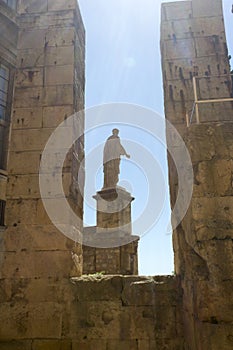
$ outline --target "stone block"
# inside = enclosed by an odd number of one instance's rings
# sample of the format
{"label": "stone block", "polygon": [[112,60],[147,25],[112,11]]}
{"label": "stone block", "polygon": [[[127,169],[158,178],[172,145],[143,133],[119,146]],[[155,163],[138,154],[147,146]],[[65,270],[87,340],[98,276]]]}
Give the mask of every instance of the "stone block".
{"label": "stone block", "polygon": [[7,342],[7,339],[4,343],[4,341],[0,341],[0,350],[31,350],[31,346],[32,342],[31,340],[24,340],[20,341],[8,340]]}
{"label": "stone block", "polygon": [[205,224],[201,222],[198,222],[194,221],[194,228],[196,235],[196,239],[199,241],[203,241],[215,239],[219,239],[219,240],[223,239],[232,238],[233,240],[233,230],[232,225],[229,225],[229,223],[220,222],[220,226],[222,224],[223,227],[218,227],[218,225],[216,221],[215,227],[208,227],[208,222]]}
{"label": "stone block", "polygon": [[177,295],[175,289],[171,290],[171,286],[166,283],[156,281],[152,279],[148,278],[144,280],[135,281],[135,282],[129,280],[125,280],[125,284],[122,295],[122,298],[124,305],[150,306],[169,305],[176,305],[177,301]]}
{"label": "stone block", "polygon": [[[188,130],[187,144],[191,157],[193,163],[200,161],[202,161],[211,160],[216,154],[215,140],[215,136],[214,135],[215,131],[212,125],[203,125],[193,124]],[[194,141],[195,138],[195,143]]]}
{"label": "stone block", "polygon": [[195,178],[198,184],[199,185],[194,185],[194,196],[208,196],[206,197],[213,196],[231,196],[233,191],[232,186],[232,180],[231,176],[233,169],[233,164],[232,160],[228,160],[222,159],[224,160],[214,160],[206,162],[200,162],[197,167],[197,171],[195,175]]}
{"label": "stone block", "polygon": [[163,4],[162,7],[162,21],[177,20],[185,19],[193,17],[192,16],[192,2],[190,1],[182,1],[182,3],[176,2]]}
{"label": "stone block", "polygon": [[43,86],[44,82],[44,71],[43,69],[38,67],[38,68],[23,69],[19,69],[16,71],[15,80],[15,85],[17,88],[24,87],[32,87]]}
{"label": "stone block", "polygon": [[[189,59],[184,59],[186,58],[180,59],[168,59],[163,62],[164,66],[164,73],[166,73],[166,78],[167,82],[172,81],[178,79],[185,85],[188,78],[192,83],[192,77],[197,74],[201,77],[201,76],[212,75],[223,75],[226,68],[229,73],[229,67],[227,63],[224,55],[218,55],[218,57],[212,56],[209,57],[207,63],[205,57],[201,57]],[[194,94],[192,99],[194,100]]]}
{"label": "stone block", "polygon": [[106,348],[106,342],[104,339],[100,340],[96,340],[96,339],[94,340],[85,341],[73,340],[72,343],[72,350],[105,350]]}
{"label": "stone block", "polygon": [[11,149],[15,151],[15,152],[26,151],[42,151],[44,148],[51,134],[54,130],[55,129],[51,129],[47,128],[45,129],[36,129],[24,130],[26,129],[18,130],[12,130],[12,138]]}
{"label": "stone block", "polygon": [[[53,224],[50,219],[45,208],[42,200],[40,198],[37,203],[36,213],[35,222],[39,224],[40,225],[53,225]],[[59,204],[57,204],[55,209],[55,210],[59,208]],[[55,202],[57,203],[57,201]]]}
{"label": "stone block", "polygon": [[46,106],[54,106],[69,105],[73,104],[73,84],[68,85],[62,85],[52,86],[44,88],[40,87],[30,88],[15,88],[15,102],[14,104],[15,108],[41,107]]}
{"label": "stone block", "polygon": [[74,101],[74,97],[73,84],[68,85],[64,85],[60,84],[62,85],[46,87],[44,90],[44,94],[43,105],[46,106],[57,106],[68,105],[72,105]]}
{"label": "stone block", "polygon": [[15,88],[14,101],[14,107],[17,108],[28,108],[28,107],[32,108],[37,107],[41,107],[43,104],[43,88],[41,87],[36,87],[32,88],[28,87],[29,88]]}
{"label": "stone block", "polygon": [[[32,279],[27,287],[24,292],[25,294],[25,298],[31,302],[57,302],[62,304],[67,303],[71,303],[74,301],[75,297],[73,285],[71,284],[69,279],[66,278],[57,280],[56,278],[50,279]],[[68,306],[65,312],[69,313],[68,312]]]}
{"label": "stone block", "polygon": [[48,0],[39,0],[41,1],[35,0],[19,0],[18,7],[18,13],[21,14],[36,13],[40,13],[47,12],[48,10]]}
{"label": "stone block", "polygon": [[[68,320],[68,332],[67,336],[73,339],[87,339],[91,340],[98,339],[107,339],[112,338],[112,331],[114,328],[116,334],[119,334],[120,330],[126,325],[121,325],[122,318],[121,317],[121,306],[119,302],[99,302],[95,302],[79,303],[76,307],[72,304],[72,309],[75,307],[75,309],[70,312],[70,320]],[[128,325],[128,331],[131,326]]]}
{"label": "stone block", "polygon": [[199,110],[200,118],[201,123],[216,122],[226,122],[231,120],[232,110],[233,110],[232,106],[233,106],[231,103],[227,102],[223,102],[221,103],[213,104],[209,103],[207,104],[203,104]]}
{"label": "stone block", "polygon": [[132,340],[108,340],[107,343],[107,349],[110,350],[133,350],[137,349],[138,343],[136,339]]}
{"label": "stone block", "polygon": [[195,281],[195,288],[198,288],[199,293],[196,295],[196,299],[197,317],[203,322],[216,323],[214,324],[223,323],[230,323],[232,318],[232,310],[233,300],[231,290],[232,279],[217,285],[216,282],[206,281]]}
{"label": "stone block", "polygon": [[164,46],[163,49],[164,58],[167,59],[188,58],[192,59],[192,57],[195,57],[195,44],[194,39],[185,39],[179,40],[179,39],[175,41],[170,40],[163,43]]}
{"label": "stone block", "polygon": [[47,128],[51,128],[59,126],[60,122],[61,123],[68,118],[73,115],[73,105],[69,105],[71,106],[61,106],[55,107],[57,106],[51,107],[44,107],[43,112],[43,127]]}
{"label": "stone block", "polygon": [[45,66],[44,65],[45,56],[44,47],[40,47],[42,48],[34,48],[20,49],[18,50],[17,61],[17,67],[24,68],[32,68]]}
{"label": "stone block", "polygon": [[103,271],[106,274],[111,274],[120,273],[120,248],[116,248],[112,249],[108,248],[110,249],[96,249],[96,271],[99,272]]}
{"label": "stone block", "polygon": [[36,217],[37,219],[37,199],[25,199],[27,200],[19,199],[17,200],[8,198],[6,206],[6,216],[5,218],[7,227],[8,226],[16,226],[19,224],[36,224],[37,222]]}
{"label": "stone block", "polygon": [[198,220],[206,222],[212,222],[212,227],[214,227],[213,224],[218,222],[219,224],[222,223],[222,225],[227,224],[233,225],[233,199],[230,195],[225,197],[203,197],[193,198],[192,203],[192,212],[194,220]]}
{"label": "stone block", "polygon": [[214,36],[197,38],[195,39],[196,53],[197,57],[201,57],[204,56],[208,57],[212,55],[220,54],[224,54],[225,50],[225,38],[222,37],[218,35],[212,35]]}
{"label": "stone block", "polygon": [[62,320],[61,317],[61,306],[53,302],[49,303],[42,303],[26,305],[25,302],[19,302],[14,307],[9,303],[5,303],[0,305],[0,315],[1,323],[0,336],[2,341],[10,339],[16,339],[14,340],[22,339],[45,338],[45,339],[56,338],[60,339],[61,335]]}
{"label": "stone block", "polygon": [[158,306],[155,311],[156,312],[155,329],[155,338],[163,343],[163,342],[166,338],[169,339],[175,339],[177,335],[177,331],[178,325],[176,318],[176,308],[169,305],[165,306],[167,307],[162,306],[162,307]]}
{"label": "stone block", "polygon": [[[214,127],[213,138],[214,143],[217,157],[225,159],[230,159],[233,151],[233,141],[231,136],[233,131],[233,125],[232,123],[228,123],[220,122]],[[232,112],[228,114],[230,116]]]}
{"label": "stone block", "polygon": [[47,47],[45,54],[45,65],[48,66],[56,66],[73,65],[74,63],[74,48],[72,44],[71,46],[69,46]]}
{"label": "stone block", "polygon": [[63,30],[52,29],[47,32],[45,38],[46,47],[50,47],[51,46],[56,47],[63,46],[61,47],[68,46],[73,46],[75,41],[75,29],[71,27],[65,28],[67,27],[63,28],[61,29]]}
{"label": "stone block", "polygon": [[38,29],[24,30],[20,30],[19,32],[18,45],[18,49],[35,49],[44,48],[46,44],[46,36],[47,30],[45,29],[40,29],[36,28]]}
{"label": "stone block", "polygon": [[[13,175],[9,177],[8,185],[7,190],[7,196],[10,198],[41,198],[39,184],[39,179],[38,174],[22,175],[16,174],[18,175]],[[65,194],[69,195],[69,188],[71,184],[72,175],[69,173],[65,173],[63,174],[56,174],[51,177],[51,176],[46,179],[46,183],[48,191],[48,197],[52,196],[52,198],[64,198]],[[58,191],[58,185],[62,176],[62,179],[64,194]]]}
{"label": "stone block", "polygon": [[27,300],[28,304],[34,303],[53,302],[63,304],[67,302],[69,303],[74,301],[75,296],[73,293],[73,286],[67,278],[59,279],[59,283],[56,278],[49,278],[19,279],[16,278],[12,279],[4,279],[0,280],[0,298],[1,303],[8,302],[15,306],[19,302]]}
{"label": "stone block", "polygon": [[65,276],[68,277],[71,270],[73,266],[73,260],[72,262],[71,252],[67,251],[41,251],[31,252],[26,251],[22,252],[12,252],[4,254],[4,262],[2,266],[2,278],[7,278],[10,274],[16,278],[29,278],[56,277],[60,278]]}
{"label": "stone block", "polygon": [[107,229],[119,229],[130,235],[132,231],[131,218],[131,203],[134,199],[129,192],[123,189],[119,188],[116,190],[112,188],[108,189],[104,189],[98,192],[94,198],[97,200],[97,233],[103,232]]}
{"label": "stone block", "polygon": [[193,103],[194,99],[193,87],[193,83],[190,79],[182,80],[176,80],[170,81],[165,91],[165,101],[168,103],[174,103],[180,101],[181,107],[181,111],[182,111],[184,115],[187,110],[188,112],[186,105],[187,107],[187,103]]}
{"label": "stone block", "polygon": [[[213,99],[230,98],[231,96],[231,80],[230,75],[226,75],[225,77],[213,77],[197,79],[198,95],[198,99],[202,100],[209,99]],[[218,107],[216,104],[216,108]]]}
{"label": "stone block", "polygon": [[77,296],[79,301],[109,301],[120,300],[120,293],[122,289],[122,278],[119,276],[89,275],[91,276],[84,276],[80,278],[75,278],[71,280],[76,284],[76,290]]}
{"label": "stone block", "polygon": [[156,344],[156,341],[154,340],[140,340],[139,338],[138,343],[138,350],[155,350],[159,349]]}
{"label": "stone block", "polygon": [[12,175],[16,174],[20,175],[33,174],[38,174],[40,162],[41,154],[41,152],[10,152],[9,157],[9,163],[8,174]]}
{"label": "stone block", "polygon": [[29,29],[37,27],[38,29],[40,28],[51,27],[49,28],[60,27],[58,28],[70,27],[74,25],[74,15],[73,11],[70,11],[66,10],[68,11],[56,12],[46,12],[29,16],[22,16],[20,19],[20,28],[23,29]]}
{"label": "stone block", "polygon": [[60,11],[64,10],[75,9],[77,6],[77,4],[75,0],[58,0],[55,2],[52,0],[48,0],[48,11]]}
{"label": "stone block", "polygon": [[[83,223],[81,213],[77,212],[73,213],[72,210],[79,211],[77,206],[72,206],[72,200],[70,199],[57,198],[55,199],[44,199],[44,203],[38,202],[38,213],[36,218],[36,222],[41,225],[52,225],[50,224],[56,225],[56,227],[68,237],[72,238],[74,240],[79,241],[82,239],[81,235],[82,227]],[[46,207],[46,211],[44,210],[43,205],[47,206]]]}
{"label": "stone block", "polygon": [[15,227],[8,227],[4,235],[4,243],[5,251],[59,251],[72,250],[74,243],[73,241],[69,239],[60,232],[52,225],[48,226],[33,225],[28,225],[24,224],[19,224]]}
{"label": "stone block", "polygon": [[72,343],[68,340],[34,340],[32,344],[32,350],[71,350]]}
{"label": "stone block", "polygon": [[162,34],[164,40],[177,39],[185,39],[193,37],[203,37],[215,35],[221,35],[225,37],[224,25],[221,17],[209,17],[207,21],[206,18],[190,18],[170,21],[162,22]]}
{"label": "stone block", "polygon": [[[209,274],[214,277],[216,281],[221,284],[222,281],[233,280],[233,261],[232,254],[233,244],[232,239],[227,239],[223,240],[219,240],[208,241],[202,242],[196,250],[201,257],[205,260],[208,266]],[[221,258],[224,257],[224,260]]]}
{"label": "stone block", "polygon": [[[131,339],[135,337],[137,339],[144,339],[149,340],[155,338],[156,318],[155,313],[155,309],[151,307],[147,307],[151,310],[145,310],[140,307],[131,306],[124,309],[124,314],[123,312],[119,315],[121,327],[121,331],[124,335],[124,339]],[[166,335],[169,336],[169,334]]]}
{"label": "stone block", "polygon": [[73,65],[67,65],[61,66],[55,65],[57,66],[46,67],[45,70],[45,83],[47,86],[52,85],[72,84],[74,83],[74,69]]}
{"label": "stone block", "polygon": [[202,346],[206,347],[212,350],[224,349],[225,350],[231,350],[232,348],[232,336],[233,338],[232,329],[232,325],[230,324],[218,324],[204,323],[196,322],[195,326],[197,327],[196,330],[198,337],[197,335],[196,343],[199,348]]}
{"label": "stone block", "polygon": [[7,193],[7,198],[16,198],[14,199],[23,198],[40,198],[39,180],[38,175],[30,174],[32,175],[20,175],[10,176],[8,180]]}
{"label": "stone block", "polygon": [[7,177],[2,175],[0,177],[0,199],[5,201],[6,199],[6,191],[7,181]]}
{"label": "stone block", "polygon": [[219,16],[222,17],[222,1],[220,0],[215,0],[214,2],[210,0],[203,1],[201,0],[194,0],[196,1],[192,1],[193,15],[193,17],[215,17]]}
{"label": "stone block", "polygon": [[[165,111],[167,116],[167,119],[177,128],[178,125],[182,125],[182,123],[186,129],[186,112],[190,114],[188,115],[191,116],[191,114],[190,112],[192,109],[193,102],[191,101],[186,101],[185,104],[182,104],[181,101],[172,101],[172,99],[170,99],[171,103],[167,103],[165,107]],[[168,98],[167,92],[168,90],[164,93],[166,93],[166,98]]]}
{"label": "stone block", "polygon": [[36,128],[41,128],[42,126],[42,109],[41,107],[37,108],[33,108],[16,108],[13,110],[12,123],[12,128],[15,129]]}

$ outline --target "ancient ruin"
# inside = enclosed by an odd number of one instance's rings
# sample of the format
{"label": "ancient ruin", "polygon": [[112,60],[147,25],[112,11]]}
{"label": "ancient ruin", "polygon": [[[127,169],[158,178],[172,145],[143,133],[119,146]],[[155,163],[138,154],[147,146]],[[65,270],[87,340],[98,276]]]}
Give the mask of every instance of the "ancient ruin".
{"label": "ancient ruin", "polygon": [[[49,137],[60,123],[84,108],[84,96],[85,32],[77,0],[0,0],[0,76],[1,88],[0,109],[1,128],[0,169],[0,350],[182,350],[229,350],[233,348],[233,247],[232,182],[233,162],[232,85],[225,33],[221,0],[194,0],[162,4],[161,16],[161,46],[164,87],[165,116],[181,134],[190,153],[194,174],[193,196],[186,216],[174,231],[175,274],[171,276],[143,277],[137,275],[137,238],[131,234],[131,194],[123,190],[102,189],[95,196],[97,203],[97,228],[75,227],[81,235],[93,235],[117,232],[118,239],[133,238],[128,244],[112,248],[88,247],[63,235],[51,221],[43,205],[39,187],[39,170],[42,152]],[[83,200],[80,190],[84,185],[84,181],[76,185],[73,175],[80,171],[85,178],[84,159],[84,138],[80,137],[68,153],[62,171],[64,195],[81,222],[83,214]],[[179,183],[174,162],[169,157],[169,171],[171,206],[175,204]],[[101,210],[108,200],[117,196],[125,205],[113,215]],[[84,113],[77,120],[77,128],[84,134]],[[169,149],[178,147],[175,139],[167,138]],[[54,172],[54,181],[48,184],[52,192],[57,179]],[[60,150],[54,153],[59,160]],[[105,270],[105,275],[95,273]]]}

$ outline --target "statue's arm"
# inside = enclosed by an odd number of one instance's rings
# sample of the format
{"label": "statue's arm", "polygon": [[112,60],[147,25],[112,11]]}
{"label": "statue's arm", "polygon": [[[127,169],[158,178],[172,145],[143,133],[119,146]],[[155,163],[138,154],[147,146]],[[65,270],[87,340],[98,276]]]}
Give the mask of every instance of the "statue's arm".
{"label": "statue's arm", "polygon": [[130,156],[126,151],[124,147],[120,144],[120,155],[123,155],[124,157],[124,155],[128,158],[130,158]]}

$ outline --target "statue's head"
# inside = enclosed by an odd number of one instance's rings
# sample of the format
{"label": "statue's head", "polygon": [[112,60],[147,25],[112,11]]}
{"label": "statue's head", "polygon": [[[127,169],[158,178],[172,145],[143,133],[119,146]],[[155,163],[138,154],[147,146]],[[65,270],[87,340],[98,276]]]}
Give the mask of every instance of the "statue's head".
{"label": "statue's head", "polygon": [[116,128],[115,127],[112,131],[112,133],[114,136],[118,136],[119,132],[120,131]]}

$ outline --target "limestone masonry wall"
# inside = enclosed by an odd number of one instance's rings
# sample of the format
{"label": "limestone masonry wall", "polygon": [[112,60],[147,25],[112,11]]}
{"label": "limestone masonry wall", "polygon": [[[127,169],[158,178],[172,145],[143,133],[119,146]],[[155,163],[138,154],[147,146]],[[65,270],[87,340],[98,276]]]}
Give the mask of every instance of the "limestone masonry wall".
{"label": "limestone masonry wall", "polygon": [[178,283],[174,277],[150,277],[97,276],[95,275],[72,279],[71,282],[63,280],[58,283],[52,277],[49,281],[42,279],[33,279],[15,280],[14,284],[7,285],[7,281],[1,280],[1,290],[6,291],[1,294],[2,303],[0,315],[4,314],[4,320],[1,318],[0,338],[1,336],[0,349],[23,350],[119,350],[133,350],[166,349],[179,350],[183,348],[183,337],[181,313],[181,297],[179,292]]}
{"label": "limestone masonry wall", "polygon": [[[182,136],[190,153],[194,172],[194,182],[193,195],[189,209],[185,217],[175,231],[173,236],[175,256],[175,267],[177,275],[181,277],[181,284],[183,292],[183,309],[185,344],[187,349],[217,349],[231,350],[233,346],[233,301],[232,297],[233,275],[233,223],[232,218],[233,202],[232,176],[233,170],[233,142],[232,133],[233,129],[232,118],[233,114],[232,103],[210,103],[200,108],[200,124],[196,124],[195,116],[188,129],[185,121],[187,113],[190,117],[194,99],[194,93],[192,81],[193,76],[197,76],[199,98],[211,99],[228,97],[232,97],[232,89],[222,11],[222,0],[208,1],[193,0],[168,4],[164,4],[162,10],[162,35],[161,42],[165,100],[166,118],[173,123]],[[171,204],[175,203],[179,182],[174,164],[169,161]],[[173,140],[168,138],[169,148],[177,146]],[[206,77],[199,80],[202,76]]]}
{"label": "limestone masonry wall", "polygon": [[[2,198],[6,201],[6,228],[1,226],[0,235],[0,350],[229,350],[233,348],[233,299],[232,295],[233,279],[233,192],[232,185],[233,163],[233,142],[232,103],[209,104],[200,108],[201,124],[196,124],[195,117],[189,129],[186,124],[186,116],[190,116],[194,101],[193,76],[199,78],[197,85],[199,98],[230,97],[232,90],[222,11],[221,0],[196,0],[162,4],[161,45],[166,117],[180,132],[190,153],[194,174],[193,196],[186,216],[174,232],[175,276],[152,277],[125,276],[116,273],[137,273],[137,241],[113,250],[101,250],[101,246],[97,248],[84,247],[84,264],[81,244],[64,237],[51,222],[43,206],[39,189],[39,165],[43,149],[49,137],[59,123],[75,112],[84,109],[84,85],[85,33],[76,0],[19,0],[16,12],[0,1],[0,13],[4,18],[3,25],[12,21],[11,43],[7,49],[7,38],[0,38],[0,56],[15,72],[7,170],[4,175],[7,180],[6,192]],[[82,175],[79,185],[83,188],[85,179],[84,158],[84,137],[80,136],[64,162],[63,181],[65,196],[81,220],[83,213],[83,200],[76,181],[77,171]],[[169,160],[171,204],[175,203],[179,181],[173,161]],[[84,114],[80,113],[77,126],[81,135],[84,128]],[[105,276],[94,273],[107,267],[105,272],[115,274]],[[169,148],[177,146],[174,139],[167,138]],[[129,231],[117,238],[133,237]],[[82,225],[76,229],[85,234]],[[128,208],[125,218],[130,218],[130,212]],[[100,227],[106,228],[107,218]],[[75,258],[73,263],[70,252]]]}
{"label": "limestone masonry wall", "polygon": [[[29,1],[23,0],[18,3],[18,17],[19,35],[17,47],[17,64],[9,146],[8,163],[8,180],[6,198],[6,221],[7,229],[2,235],[1,255],[2,257],[1,276],[5,278],[11,276],[18,278],[69,276],[74,266],[71,256],[71,251],[74,247],[74,243],[61,234],[51,222],[43,206],[39,188],[39,168],[42,152],[49,137],[57,126],[84,104],[84,30],[76,1],[60,1],[56,2],[44,0],[38,1]],[[74,206],[78,216],[82,219],[82,198],[80,194],[70,190],[74,174],[72,168],[72,152],[68,155],[63,171],[63,183],[66,196]],[[81,273],[81,246],[77,244],[75,250],[80,262],[76,275]],[[78,74],[76,66],[79,62],[74,60],[78,53],[81,62]],[[80,119],[80,129],[83,130],[84,121]],[[59,149],[56,155],[59,159]],[[53,183],[47,185],[52,188]],[[55,209],[59,210],[59,205]]]}

